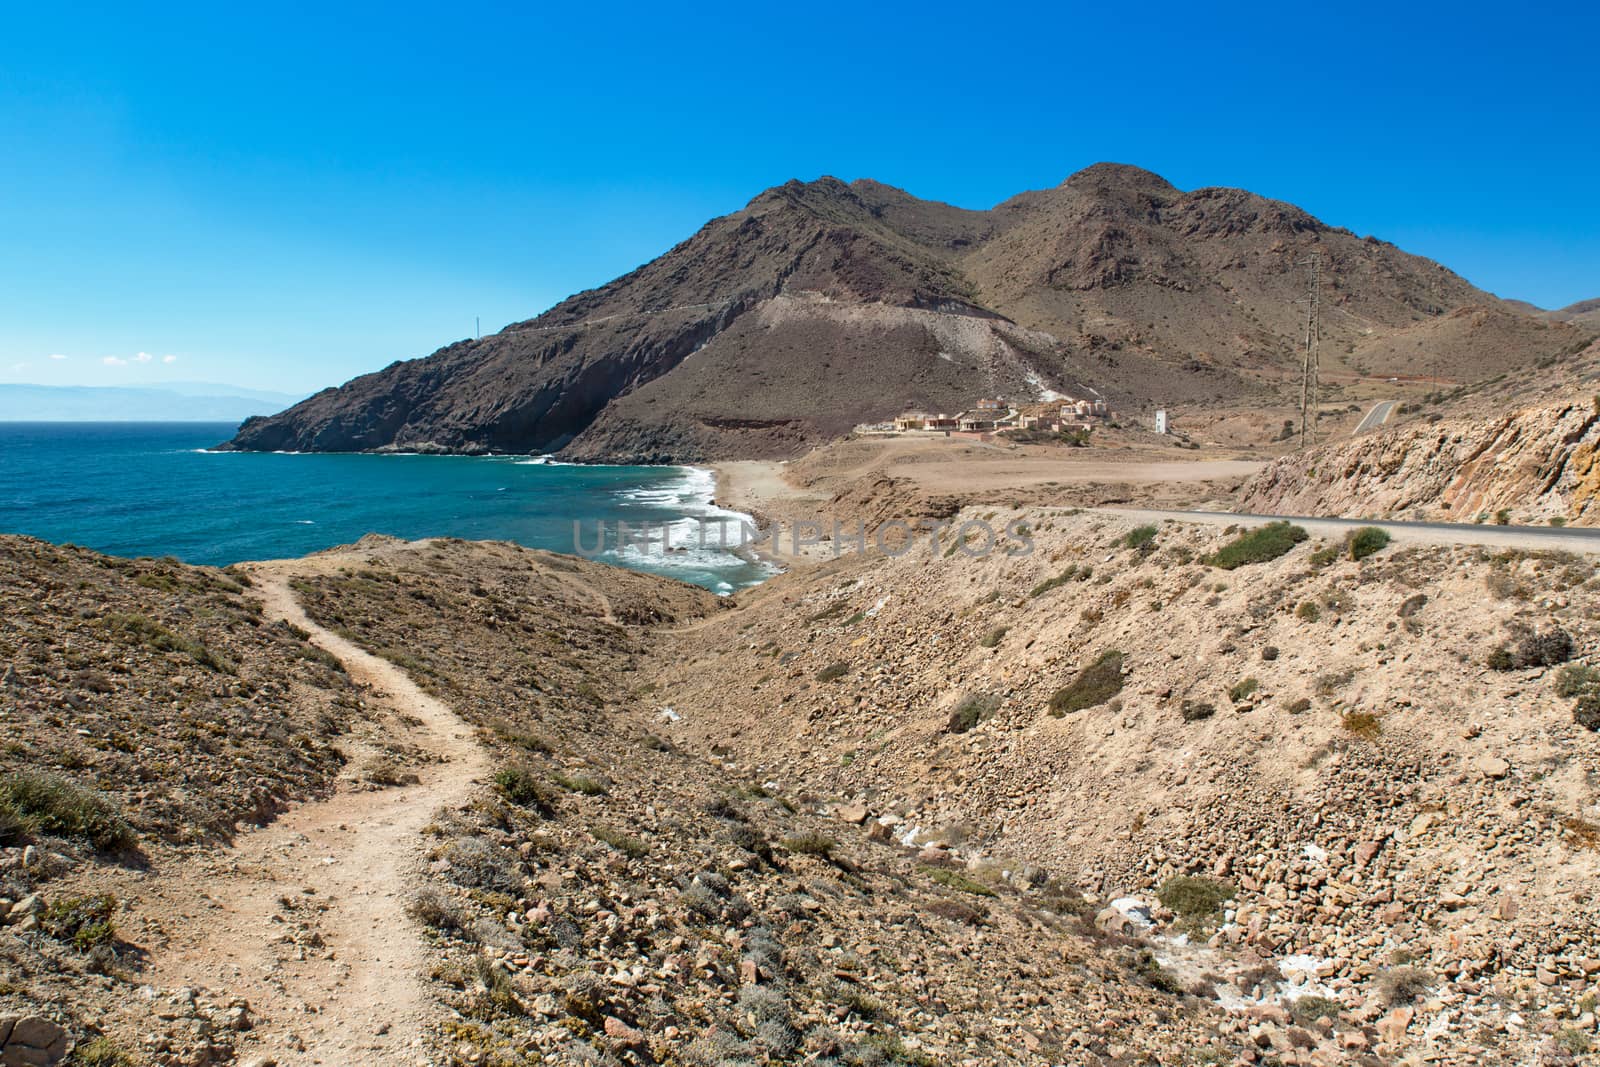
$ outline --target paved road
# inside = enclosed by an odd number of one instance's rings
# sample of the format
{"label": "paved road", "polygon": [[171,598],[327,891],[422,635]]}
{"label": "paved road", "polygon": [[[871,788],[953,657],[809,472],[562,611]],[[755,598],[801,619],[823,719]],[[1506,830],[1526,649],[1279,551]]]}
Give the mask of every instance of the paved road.
{"label": "paved road", "polygon": [[1369,411],[1356,428],[1354,433],[1359,434],[1382,426],[1389,418],[1399,401],[1393,400],[1386,400],[1378,403]]}
{"label": "paved road", "polygon": [[1351,529],[1373,526],[1386,530],[1396,543],[1435,545],[1480,545],[1489,547],[1600,553],[1600,528],[1507,526],[1424,522],[1380,521],[1320,517],[1285,516],[1108,507],[1098,509],[1152,522],[1166,520],[1222,525],[1258,526],[1269,522],[1289,520],[1303,527],[1313,535],[1333,539],[1341,538]]}

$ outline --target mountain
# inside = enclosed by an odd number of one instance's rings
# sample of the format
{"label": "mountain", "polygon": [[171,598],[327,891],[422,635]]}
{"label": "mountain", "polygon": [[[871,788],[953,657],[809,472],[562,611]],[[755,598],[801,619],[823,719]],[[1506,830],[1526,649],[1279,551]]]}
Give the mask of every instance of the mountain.
{"label": "mountain", "polygon": [[1169,403],[1282,403],[1297,378],[1311,257],[1320,254],[1325,374],[1413,374],[1419,360],[1452,361],[1451,329],[1393,339],[1470,306],[1492,321],[1497,343],[1473,358],[1470,374],[1514,369],[1568,346],[1579,331],[1541,321],[1474,287],[1438,264],[1376,239],[1328,226],[1297,207],[1233,188],[1181,191],[1153,173],[1121,164],[1096,164],[1049,190],[1026,192],[984,212],[928,201],[874,181],[794,181],[769,190],[649,263],[597,289],[577,294],[537,317],[325,390],[278,416],[249,420],[228,447],[239,449],[509,451],[555,450],[577,460],[687,461],[738,455],[783,455],[912,406],[954,412],[986,393],[1031,400],[1053,392],[1102,394],[1123,408]]}
{"label": "mountain", "polygon": [[300,396],[205,383],[180,382],[148,387],[91,387],[0,384],[0,421],[199,421],[228,422],[271,414],[295,404]]}
{"label": "mountain", "polygon": [[1577,302],[1564,308],[1546,313],[1548,317],[1557,321],[1568,322],[1594,329],[1600,329],[1600,297]]}

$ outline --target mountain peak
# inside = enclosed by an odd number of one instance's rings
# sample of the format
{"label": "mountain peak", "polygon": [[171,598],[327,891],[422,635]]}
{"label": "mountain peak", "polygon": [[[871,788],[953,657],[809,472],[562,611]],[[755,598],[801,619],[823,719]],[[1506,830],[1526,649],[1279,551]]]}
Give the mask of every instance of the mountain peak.
{"label": "mountain peak", "polygon": [[1181,192],[1159,175],[1134,165],[1110,162],[1099,162],[1072,174],[1061,185],[1067,188],[1117,188],[1166,193],[1176,193]]}

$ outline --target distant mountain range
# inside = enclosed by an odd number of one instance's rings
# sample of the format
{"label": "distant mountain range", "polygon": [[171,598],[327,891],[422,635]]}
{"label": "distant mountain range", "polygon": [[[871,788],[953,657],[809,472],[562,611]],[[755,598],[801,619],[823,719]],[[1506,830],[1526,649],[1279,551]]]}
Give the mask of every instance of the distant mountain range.
{"label": "distant mountain range", "polygon": [[1298,379],[1308,280],[1314,253],[1321,263],[1324,374],[1420,374],[1468,382],[1555,359],[1581,346],[1590,332],[1483,293],[1441,265],[1378,239],[1329,226],[1296,207],[1233,188],[1180,189],[1132,165],[1098,164],[1047,190],[1023,193],[985,212],[929,202],[871,180],[793,182],[771,189],[639,269],[486,338],[465,341],[321,392],[279,415],[249,421],[229,446],[238,449],[512,451],[555,450],[572,459],[659,462],[793,454],[862,422],[885,419],[908,407],[954,412],[987,394],[1025,401],[1058,393],[1107,396],[1116,407],[1286,403]]}
{"label": "distant mountain range", "polygon": [[239,422],[254,416],[272,415],[298,402],[302,395],[277,393],[208,383],[176,382],[147,387],[91,387],[0,384],[0,421],[192,421]]}

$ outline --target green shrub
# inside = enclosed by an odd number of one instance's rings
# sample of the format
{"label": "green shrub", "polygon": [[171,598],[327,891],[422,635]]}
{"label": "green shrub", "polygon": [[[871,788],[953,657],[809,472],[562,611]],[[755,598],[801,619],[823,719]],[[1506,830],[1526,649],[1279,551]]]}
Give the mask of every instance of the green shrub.
{"label": "green shrub", "polygon": [[1093,572],[1091,567],[1080,567],[1074,564],[1061,573],[1038,584],[1029,591],[1029,598],[1037,598],[1073,580],[1086,581],[1091,577]]}
{"label": "green shrub", "polygon": [[967,876],[961,872],[945,868],[933,868],[928,872],[931,880],[943,886],[974,895],[993,898],[996,894],[990,887]]}
{"label": "green shrub", "polygon": [[1207,720],[1216,714],[1216,707],[1209,703],[1191,700],[1184,700],[1180,707],[1181,718],[1186,722],[1194,722]]}
{"label": "green shrub", "polygon": [[115,943],[114,915],[117,904],[115,898],[108,894],[60,898],[48,906],[42,916],[41,926],[45,933],[57,940],[70,943],[79,952],[87,954],[99,946]]}
{"label": "green shrub", "polygon": [[780,845],[788,851],[799,854],[819,856],[823,858],[829,858],[837,844],[835,840],[814,831],[808,831],[780,840]]}
{"label": "green shrub", "polygon": [[1206,562],[1221,569],[1230,570],[1248,564],[1269,562],[1284,555],[1296,545],[1308,539],[1309,535],[1303,528],[1284,521],[1276,521],[1243,533],[1234,540],[1206,558]]}
{"label": "green shrub", "polygon": [[1510,513],[1509,509],[1501,509],[1495,513],[1494,520],[1497,525],[1510,525]]}
{"label": "green shrub", "polygon": [[513,766],[500,769],[494,774],[493,781],[496,790],[510,802],[521,807],[534,809],[548,816],[555,812],[555,795],[548,785],[527,767]]}
{"label": "green shrub", "polygon": [[1378,552],[1390,543],[1391,537],[1385,530],[1377,527],[1365,527],[1354,531],[1348,536],[1345,543],[1350,559],[1358,561]]}
{"label": "green shrub", "polygon": [[1139,526],[1130,531],[1123,539],[1125,544],[1128,548],[1146,552],[1152,551],[1158,531],[1158,526],[1151,524]]}
{"label": "green shrub", "polygon": [[605,795],[608,791],[604,783],[587,775],[579,774],[570,775],[563,773],[558,773],[553,776],[553,780],[564,789],[587,796]]}
{"label": "green shrub", "polygon": [[233,667],[215,654],[201,642],[179,635],[148,618],[137,614],[110,613],[102,618],[100,625],[116,634],[136,640],[157,651],[183,653],[204,667],[223,673],[233,673]]}
{"label": "green shrub", "polygon": [[965,696],[951,712],[947,726],[948,733],[963,733],[969,731],[986,719],[992,716],[1002,703],[1000,696],[988,693],[976,693]]}
{"label": "green shrub", "polygon": [[979,645],[984,648],[994,648],[998,646],[1008,631],[1009,628],[1005,626],[1000,626],[992,629],[985,634],[979,641]]}
{"label": "green shrub", "polygon": [[1432,975],[1418,968],[1409,966],[1402,966],[1393,968],[1381,973],[1377,979],[1378,988],[1384,1000],[1392,1006],[1402,1006],[1410,1003],[1418,996],[1424,993],[1434,980]]}
{"label": "green shrub", "polygon": [[1574,706],[1573,713],[1574,723],[1590,731],[1600,731],[1600,692],[1591,692],[1580,697]]}
{"label": "green shrub", "polygon": [[1230,883],[1212,878],[1188,876],[1177,876],[1167,880],[1157,890],[1156,895],[1162,904],[1180,918],[1192,924],[1209,924],[1221,916],[1224,903],[1235,896],[1235,888]]}
{"label": "green shrub", "polygon": [[1233,703],[1238,704],[1243,702],[1259,690],[1260,686],[1259,680],[1254,677],[1247,677],[1232,687],[1229,692],[1229,696]]}
{"label": "green shrub", "polygon": [[828,683],[842,678],[850,672],[850,665],[843,661],[837,661],[818,671],[815,676],[815,680],[820,683]]}
{"label": "green shrub", "polygon": [[1317,568],[1323,568],[1336,561],[1341,557],[1341,550],[1337,547],[1330,546],[1314,551],[1310,557],[1310,563]]}
{"label": "green shrub", "polygon": [[122,1049],[106,1036],[98,1036],[75,1046],[70,1062],[71,1067],[134,1067],[137,1062],[133,1055]]}
{"label": "green shrub", "polygon": [[1319,605],[1312,601],[1304,601],[1298,605],[1295,614],[1299,619],[1309,622],[1315,622],[1320,619],[1321,611]]}
{"label": "green shrub", "polygon": [[1293,1020],[1303,1027],[1313,1026],[1320,1018],[1324,1017],[1337,1022],[1344,1006],[1338,1001],[1331,998],[1314,995],[1302,996],[1293,1002],[1290,1009]]}
{"label": "green shrub", "polygon": [[0,777],[0,811],[6,812],[8,821],[21,824],[27,831],[85,840],[99,851],[118,851],[132,847],[137,837],[111,799],[57,776],[25,772]]}
{"label": "green shrub", "polygon": [[590,832],[592,836],[632,858],[640,858],[648,853],[648,846],[641,840],[614,828],[602,825],[590,826]]}
{"label": "green shrub", "polygon": [[1119,651],[1106,651],[1093,663],[1084,669],[1067,685],[1056,691],[1049,700],[1049,713],[1055,717],[1101,705],[1120,693],[1124,684],[1122,670],[1125,656]]}
{"label": "green shrub", "polygon": [[1348,733],[1366,740],[1373,740],[1382,734],[1381,722],[1377,715],[1369,712],[1355,711],[1342,716],[1341,725]]}
{"label": "green shrub", "polygon": [[1556,693],[1560,698],[1573,698],[1581,696],[1590,691],[1600,689],[1600,670],[1581,664],[1575,664],[1565,667],[1558,675],[1556,681]]}

